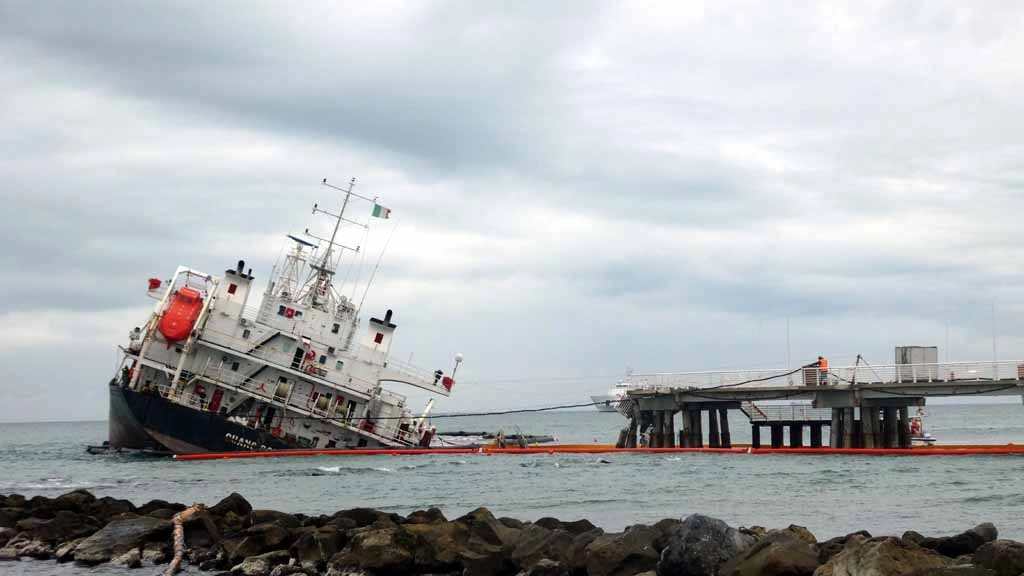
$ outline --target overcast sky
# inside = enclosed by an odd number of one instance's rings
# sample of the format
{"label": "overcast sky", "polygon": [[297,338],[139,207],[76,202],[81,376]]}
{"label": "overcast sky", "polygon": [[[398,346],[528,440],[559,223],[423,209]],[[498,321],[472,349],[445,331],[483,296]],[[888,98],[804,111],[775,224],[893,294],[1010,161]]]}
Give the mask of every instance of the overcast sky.
{"label": "overcast sky", "polygon": [[168,277],[179,264],[219,273],[242,257],[264,284],[289,232],[317,226],[310,205],[336,206],[341,198],[318,182],[358,179],[357,192],[380,198],[394,213],[365,239],[364,280],[394,225],[398,224],[366,302],[364,318],[392,307],[399,326],[393,351],[429,369],[450,367],[456,351],[466,356],[454,394],[437,411],[534,406],[581,401],[608,388],[630,366],[641,372],[786,366],[786,317],[794,365],[824,354],[837,366],[862,354],[873,364],[891,363],[896,345],[937,345],[953,360],[990,360],[995,326],[1000,359],[1024,357],[1024,113],[1024,29],[1020,2],[881,3],[513,2],[510,9],[483,2],[226,3],[89,2],[0,2],[0,184],[4,238],[0,254],[0,421],[106,418],[106,384],[116,368],[116,348],[147,316],[146,278]]}

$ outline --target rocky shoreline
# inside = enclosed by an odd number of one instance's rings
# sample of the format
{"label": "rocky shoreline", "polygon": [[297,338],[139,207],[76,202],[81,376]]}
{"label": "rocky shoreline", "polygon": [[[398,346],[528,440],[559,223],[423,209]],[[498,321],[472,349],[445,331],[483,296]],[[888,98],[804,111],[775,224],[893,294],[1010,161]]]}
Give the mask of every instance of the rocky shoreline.
{"label": "rocky shoreline", "polygon": [[[723,521],[699,515],[628,527],[623,532],[607,533],[586,520],[566,521],[546,517],[531,523],[496,517],[483,507],[450,521],[438,509],[421,510],[405,516],[362,508],[315,516],[254,509],[241,495],[232,494],[184,522],[185,562],[212,573],[253,576],[317,575],[346,576],[391,576],[399,574],[545,576],[723,575],[727,576],[784,575],[802,576],[907,575],[1024,576],[1024,544],[999,538],[996,527],[984,523],[957,535],[935,538],[908,531],[901,536],[874,537],[863,531],[820,542],[807,529],[797,526],[776,529],[730,527]],[[162,573],[173,555],[172,519],[187,506],[155,499],[139,507],[124,499],[98,498],[81,489],[55,498],[0,495],[0,567],[26,557],[95,566],[99,574],[107,563]]]}

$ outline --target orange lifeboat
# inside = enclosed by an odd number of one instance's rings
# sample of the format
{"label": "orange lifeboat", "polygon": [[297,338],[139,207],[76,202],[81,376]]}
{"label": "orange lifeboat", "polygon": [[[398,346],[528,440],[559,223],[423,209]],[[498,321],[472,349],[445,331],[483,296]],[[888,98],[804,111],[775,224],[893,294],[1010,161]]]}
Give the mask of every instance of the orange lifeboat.
{"label": "orange lifeboat", "polygon": [[175,293],[160,322],[159,327],[160,331],[169,344],[187,339],[203,307],[203,301],[199,292],[187,286],[182,288]]}

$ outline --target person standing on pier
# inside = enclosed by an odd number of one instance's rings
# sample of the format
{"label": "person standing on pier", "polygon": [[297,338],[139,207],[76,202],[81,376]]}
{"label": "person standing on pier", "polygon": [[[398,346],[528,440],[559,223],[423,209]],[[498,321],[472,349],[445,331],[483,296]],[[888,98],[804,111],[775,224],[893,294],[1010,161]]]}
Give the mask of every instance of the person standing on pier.
{"label": "person standing on pier", "polygon": [[828,362],[826,358],[820,355],[818,358],[817,366],[819,370],[819,385],[824,385],[828,383]]}

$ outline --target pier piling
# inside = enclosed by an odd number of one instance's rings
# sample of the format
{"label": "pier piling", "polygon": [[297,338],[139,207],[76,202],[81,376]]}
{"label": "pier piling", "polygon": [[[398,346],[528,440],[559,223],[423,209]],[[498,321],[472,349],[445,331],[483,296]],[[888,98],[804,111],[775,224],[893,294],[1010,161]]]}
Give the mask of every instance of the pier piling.
{"label": "pier piling", "polygon": [[810,446],[814,448],[820,448],[822,445],[822,432],[823,424],[819,422],[817,423],[812,423],[809,425],[810,429]]}
{"label": "pier piling", "polygon": [[761,448],[760,432],[761,426],[754,422],[751,426],[751,435],[752,439],[751,444],[753,448]]}
{"label": "pier piling", "polygon": [[708,409],[709,435],[708,445],[712,448],[720,448],[721,446],[717,411],[713,409]]}
{"label": "pier piling", "polygon": [[830,448],[838,448],[842,447],[842,408],[832,408],[832,418],[830,428]]}
{"label": "pier piling", "polygon": [[899,448],[911,448],[911,439],[909,415],[909,406],[906,405],[899,407]]}
{"label": "pier piling", "polygon": [[795,448],[799,448],[803,446],[803,426],[798,423],[793,423],[789,425],[790,439],[790,447]]}
{"label": "pier piling", "polygon": [[782,424],[770,424],[771,438],[771,448],[781,448],[784,444],[784,432]]}
{"label": "pier piling", "polygon": [[674,423],[675,417],[675,410],[665,410],[664,427],[663,442],[666,447],[673,448],[676,446],[675,439],[675,427]]}
{"label": "pier piling", "polygon": [[847,408],[843,408],[843,432],[842,439],[843,447],[849,448],[854,446],[853,442],[854,436],[854,409],[851,407]]}
{"label": "pier piling", "polygon": [[731,436],[729,426],[728,413],[728,409],[719,409],[720,430],[721,440],[721,446],[724,448],[731,448]]}
{"label": "pier piling", "polygon": [[661,442],[664,428],[664,411],[660,410],[655,410],[653,413],[653,428],[649,440],[649,446],[655,448],[660,448],[663,446]]}
{"label": "pier piling", "polygon": [[699,409],[691,410],[691,416],[693,420],[693,434],[692,439],[693,443],[692,447],[700,448],[703,447],[702,411]]}
{"label": "pier piling", "polygon": [[692,422],[690,416],[690,410],[685,406],[683,406],[680,412],[681,420],[680,443],[680,447],[692,447]]}

